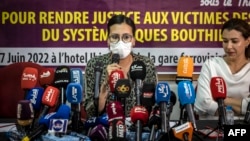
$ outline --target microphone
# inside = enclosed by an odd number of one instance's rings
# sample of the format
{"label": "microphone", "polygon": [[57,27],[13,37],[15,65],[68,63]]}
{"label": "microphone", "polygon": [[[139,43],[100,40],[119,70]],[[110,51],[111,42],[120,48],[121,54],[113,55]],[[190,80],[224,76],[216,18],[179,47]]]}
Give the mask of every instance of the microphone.
{"label": "microphone", "polygon": [[94,70],[95,72],[95,80],[94,95],[94,102],[96,109],[96,114],[98,117],[98,107],[99,105],[98,106],[99,100],[100,84],[99,84],[100,82],[101,76],[103,69],[102,71],[103,65],[103,63],[101,62],[96,62]]}
{"label": "microphone", "polygon": [[125,114],[127,109],[126,108],[126,98],[129,97],[129,96],[131,92],[131,87],[129,79],[118,79],[115,86],[114,93],[118,100],[119,101],[123,104],[122,105],[124,112],[124,116]]}
{"label": "microphone", "polygon": [[48,129],[50,125],[51,120],[54,119],[69,119],[70,113],[70,109],[67,105],[63,104],[59,107],[57,112],[53,112],[48,114],[44,116],[39,120],[39,124],[38,128],[34,129],[34,131],[27,135],[21,140],[23,141],[30,141],[35,139],[41,135],[43,133],[48,130]]}
{"label": "microphone", "polygon": [[250,122],[250,102],[248,102],[246,113],[244,117],[244,118],[243,122],[247,124],[249,124]]}
{"label": "microphone", "polygon": [[17,105],[17,121],[18,125],[19,125],[24,128],[21,129],[25,132],[25,133],[30,130],[30,125],[31,125],[34,118],[34,112],[33,107],[30,101],[28,100],[20,100]]}
{"label": "microphone", "polygon": [[99,124],[93,128],[90,132],[89,137],[91,140],[92,141],[108,141],[108,136],[107,129],[101,124]]}
{"label": "microphone", "polygon": [[217,101],[218,105],[219,122],[223,125],[227,124],[226,123],[226,113],[224,104],[224,100],[226,97],[226,92],[227,94],[226,88],[226,84],[223,78],[221,77],[212,77],[211,81],[210,82],[210,87],[212,95],[214,100]]}
{"label": "microphone", "polygon": [[50,107],[54,107],[57,103],[59,96],[59,89],[56,89],[58,88],[52,86],[48,86],[45,90],[43,95],[42,98],[42,103],[44,106],[42,112],[41,111],[39,118],[38,118],[40,121],[41,117],[42,117],[48,113]]}
{"label": "microphone", "polygon": [[180,81],[191,81],[191,83],[193,78],[192,78],[194,67],[193,58],[188,56],[181,56],[178,62],[177,67],[177,72],[176,81],[177,85]]}
{"label": "microphone", "polygon": [[189,81],[180,81],[178,84],[178,95],[180,103],[183,107],[185,107],[186,110],[188,115],[189,120],[192,122],[194,130],[196,131],[197,129],[194,113],[193,109],[193,105],[195,101],[195,91],[193,86],[191,82]]}
{"label": "microphone", "polygon": [[173,127],[172,130],[175,137],[176,138],[183,141],[192,141],[193,133],[193,127],[191,123],[190,122],[186,122],[186,123],[180,125],[176,127]]}
{"label": "microphone", "polygon": [[34,87],[36,86],[38,79],[38,70],[35,68],[29,67],[25,67],[22,74],[21,79],[21,88],[25,91],[25,95],[24,98],[25,98],[28,92],[28,90],[29,90]]}
{"label": "microphone", "polygon": [[144,106],[136,105],[138,106],[135,106],[131,109],[130,114],[131,120],[135,125],[136,123],[136,139],[137,141],[141,141],[142,139],[142,125],[148,124],[147,123],[149,115],[148,112]]}
{"label": "microphone", "polygon": [[98,125],[99,124],[104,125],[102,126],[107,127],[109,126],[108,119],[108,115],[105,113],[100,116],[98,117],[91,117],[87,119],[89,120],[86,120],[84,124],[84,128],[86,131],[90,131],[90,129]]}
{"label": "microphone", "polygon": [[[31,88],[33,89],[29,90],[27,97],[26,95],[26,100],[29,100],[32,104],[34,111],[34,117],[36,117],[37,117],[39,112],[40,112],[42,105],[41,107],[42,103],[42,97],[44,92],[44,88],[38,87],[34,87],[36,88]],[[36,119],[34,118],[32,124],[31,123],[31,128],[33,128],[35,123],[36,123]]]}
{"label": "microphone", "polygon": [[156,103],[159,105],[160,105],[161,124],[161,129],[162,133],[167,133],[169,128],[169,119],[166,117],[168,117],[166,112],[167,110],[167,104],[169,103],[171,95],[170,87],[169,87],[168,83],[164,82],[159,82],[156,87],[155,94],[156,92],[155,99]]}
{"label": "microphone", "polygon": [[82,100],[83,95],[82,93],[83,89],[82,91],[82,86],[78,83],[69,83],[66,89],[66,97],[69,102],[70,104],[71,102],[71,111],[73,112],[72,117],[72,131],[79,132],[80,127],[79,122],[81,121],[80,114],[81,116],[80,104]]}
{"label": "microphone", "polygon": [[154,141],[155,139],[155,132],[157,128],[161,127],[161,123],[160,112],[160,108],[157,106],[155,106],[152,111],[149,117],[149,119],[148,124],[151,129],[149,139],[149,141]]}
{"label": "microphone", "polygon": [[39,126],[30,133],[22,138],[22,141],[31,141],[35,139],[43,133],[48,130],[49,124],[51,119],[55,118],[56,112],[51,112],[53,113],[50,113],[42,117],[39,121]]}
{"label": "microphone", "polygon": [[125,140],[126,135],[125,132],[125,117],[123,113],[124,113],[121,103],[118,101],[114,101],[116,102],[110,102],[107,106],[107,112],[109,124],[109,140],[115,140],[113,141],[120,140]]}
{"label": "microphone", "polygon": [[54,82],[54,86],[58,88],[59,90],[60,88],[60,92],[61,104],[64,104],[66,102],[65,99],[65,93],[64,91],[69,83],[70,83],[71,76],[70,69],[68,66],[58,66],[55,70]]}
{"label": "microphone", "polygon": [[45,68],[41,70],[39,74],[39,81],[40,85],[44,87],[45,89],[48,85],[52,85],[54,81],[55,73],[53,68]]}
{"label": "microphone", "polygon": [[144,106],[147,110],[150,114],[151,113],[152,107],[155,103],[155,83],[144,82],[143,84],[142,91],[142,95],[140,97],[141,102],[142,106]]}
{"label": "microphone", "polygon": [[114,53],[113,55],[112,53],[112,63],[116,63],[119,64],[120,56],[118,53]]}
{"label": "microphone", "polygon": [[122,70],[114,70],[114,72],[113,70],[109,76],[109,80],[110,92],[111,92],[114,99],[112,100],[117,100],[117,98],[114,93],[116,84],[119,79],[124,79],[125,77]]}
{"label": "microphone", "polygon": [[139,61],[135,61],[131,64],[129,72],[130,74],[131,79],[135,82],[135,87],[134,89],[136,97],[136,105],[141,105],[140,98],[142,86],[142,80],[144,80],[146,76],[146,68],[145,64],[141,61],[137,60]]}
{"label": "microphone", "polygon": [[30,101],[31,102],[33,107],[35,111],[40,111],[42,103],[42,97],[44,92],[44,88],[39,87],[35,87],[31,89],[28,91],[28,94],[25,99]]}

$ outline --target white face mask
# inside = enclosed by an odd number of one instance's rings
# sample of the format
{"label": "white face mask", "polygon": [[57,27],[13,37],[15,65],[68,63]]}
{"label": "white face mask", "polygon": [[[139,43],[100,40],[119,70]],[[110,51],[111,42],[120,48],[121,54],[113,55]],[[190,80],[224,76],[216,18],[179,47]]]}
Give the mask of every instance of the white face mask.
{"label": "white face mask", "polygon": [[122,41],[117,42],[119,43],[110,43],[110,49],[112,53],[118,53],[121,59],[125,58],[126,57],[131,53],[132,47],[132,42],[125,43]]}

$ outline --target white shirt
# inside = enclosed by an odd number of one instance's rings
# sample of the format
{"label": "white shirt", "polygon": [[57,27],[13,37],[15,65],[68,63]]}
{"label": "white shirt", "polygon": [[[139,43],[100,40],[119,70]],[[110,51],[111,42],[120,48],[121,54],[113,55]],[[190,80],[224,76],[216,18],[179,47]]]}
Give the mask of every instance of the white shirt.
{"label": "white shirt", "polygon": [[243,97],[241,108],[241,114],[245,114],[247,109],[248,101],[250,101],[249,94],[250,96],[250,63],[246,64],[240,71],[235,74],[232,74],[230,69],[226,62],[225,62],[223,58],[219,57],[215,57],[208,60],[203,64],[199,77],[197,81],[197,87],[196,98],[194,106],[194,110],[200,115],[214,115],[218,107],[218,103],[215,101],[213,99],[210,88],[210,81],[212,77],[214,77],[219,76],[223,78],[226,83],[227,95],[227,97],[231,97],[238,98],[242,99]]}

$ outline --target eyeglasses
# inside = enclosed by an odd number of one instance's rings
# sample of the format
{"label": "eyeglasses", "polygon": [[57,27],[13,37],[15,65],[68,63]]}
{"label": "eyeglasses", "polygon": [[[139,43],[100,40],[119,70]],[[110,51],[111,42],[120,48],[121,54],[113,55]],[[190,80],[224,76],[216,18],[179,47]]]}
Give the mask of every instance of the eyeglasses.
{"label": "eyeglasses", "polygon": [[[119,42],[120,40],[120,35],[118,34],[111,34],[109,37],[109,39],[111,43],[115,43],[115,44]],[[131,41],[133,37],[132,35],[126,33],[127,34],[123,34],[121,37],[122,41],[125,43],[127,43]]]}

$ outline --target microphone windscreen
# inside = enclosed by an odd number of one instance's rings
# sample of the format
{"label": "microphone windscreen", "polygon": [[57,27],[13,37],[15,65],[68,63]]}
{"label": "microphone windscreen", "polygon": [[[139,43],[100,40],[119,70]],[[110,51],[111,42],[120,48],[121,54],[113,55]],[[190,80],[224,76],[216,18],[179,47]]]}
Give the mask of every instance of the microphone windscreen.
{"label": "microphone windscreen", "polygon": [[178,62],[177,67],[177,77],[192,77],[194,68],[193,58],[191,57],[185,56],[181,56]]}
{"label": "microphone windscreen", "polygon": [[120,56],[119,54],[115,53],[113,54],[112,55],[112,63],[116,63],[119,64]]}
{"label": "microphone windscreen", "polygon": [[139,61],[135,61],[131,64],[129,72],[130,74],[131,79],[134,81],[136,81],[136,79],[143,80],[145,79],[146,75],[146,64],[145,66],[144,62],[137,60]]}
{"label": "microphone windscreen", "polygon": [[41,86],[52,85],[54,80],[54,77],[55,73],[53,68],[45,68],[41,70],[39,74],[39,82]]}
{"label": "microphone windscreen", "polygon": [[28,100],[20,100],[17,105],[17,118],[18,124],[24,126],[29,125],[31,124],[34,117],[34,112],[33,107],[30,101]]}
{"label": "microphone windscreen", "polygon": [[148,119],[149,115],[147,109],[143,106],[135,106],[131,109],[130,113],[131,121],[134,123],[136,123],[137,120],[142,121],[143,124],[147,124]]}
{"label": "microphone windscreen", "polygon": [[210,86],[212,95],[214,100],[221,99],[225,99],[226,97],[227,92],[226,89],[226,84],[223,78],[221,77],[212,77],[211,81],[210,82]]}
{"label": "microphone windscreen", "polygon": [[125,120],[121,119],[114,119],[114,120],[110,122],[109,129],[109,140],[112,141],[124,141],[126,137],[126,131]]}
{"label": "microphone windscreen", "polygon": [[144,84],[143,82],[142,93],[140,100],[141,98],[141,104],[144,106],[150,107],[154,105],[155,103],[155,83],[153,83],[145,82]]}
{"label": "microphone windscreen", "polygon": [[178,84],[178,95],[180,103],[182,106],[188,104],[194,104],[195,100],[195,91],[193,86],[191,82],[189,81],[180,81]]}
{"label": "microphone windscreen", "polygon": [[35,87],[35,88],[30,89],[27,96],[26,95],[26,100],[28,100],[32,103],[34,110],[39,111],[41,107],[42,97],[44,92],[44,88],[39,87]]}
{"label": "microphone windscreen", "polygon": [[55,70],[54,83],[55,87],[59,88],[63,87],[61,88],[66,88],[67,86],[70,82],[71,77],[70,68],[67,66],[58,66]]}
{"label": "microphone windscreen", "polygon": [[151,129],[153,127],[151,126],[157,125],[158,129],[159,128],[161,127],[161,123],[160,110],[159,106],[155,106],[152,110],[150,114],[148,124]]}
{"label": "microphone windscreen", "polygon": [[96,126],[90,131],[89,138],[93,141],[107,141],[108,139],[107,129],[102,125],[100,124]]}
{"label": "microphone windscreen", "polygon": [[72,104],[77,104],[81,103],[83,95],[83,93],[82,86],[78,83],[70,83],[67,85],[66,92],[66,97],[68,101]]}
{"label": "microphone windscreen", "polygon": [[114,93],[118,98],[125,98],[129,96],[131,92],[131,87],[129,79],[118,79],[115,86]]}
{"label": "microphone windscreen", "polygon": [[46,105],[50,107],[54,107],[56,104],[58,100],[60,92],[58,88],[57,90],[57,88],[52,86],[48,86],[45,90],[42,98],[42,104]]}
{"label": "microphone windscreen", "polygon": [[56,113],[55,118],[58,119],[69,119],[70,117],[70,112],[71,110],[69,106],[65,104],[61,104],[59,108]]}
{"label": "microphone windscreen", "polygon": [[38,70],[35,68],[29,67],[25,67],[22,74],[21,79],[21,88],[24,89],[30,89],[36,86],[38,79]]}
{"label": "microphone windscreen", "polygon": [[114,70],[114,72],[113,70],[109,76],[109,82],[110,90],[113,94],[115,90],[115,86],[118,80],[121,79],[125,78],[122,70]]}
{"label": "microphone windscreen", "polygon": [[84,86],[83,75],[82,69],[78,68],[72,68],[70,69],[71,75],[71,81],[69,82],[73,83],[77,83],[81,85],[82,86]]}
{"label": "microphone windscreen", "polygon": [[170,101],[171,91],[169,86],[167,82],[158,82],[156,86],[155,93],[155,100],[157,104],[160,104],[162,102],[168,103]]}
{"label": "microphone windscreen", "polygon": [[46,127],[49,127],[50,121],[51,119],[55,119],[57,113],[56,112],[52,112],[50,113],[49,113],[41,118],[40,118],[38,123],[40,124],[38,125],[46,125]]}
{"label": "microphone windscreen", "polygon": [[100,125],[100,118],[98,117],[90,117],[85,121],[84,125],[84,129],[88,130],[90,128],[98,125],[99,123]]}
{"label": "microphone windscreen", "polygon": [[110,102],[107,106],[107,112],[109,120],[109,122],[115,119],[125,119],[125,117],[123,113],[124,113],[122,105],[119,101],[114,101],[116,102]]}

